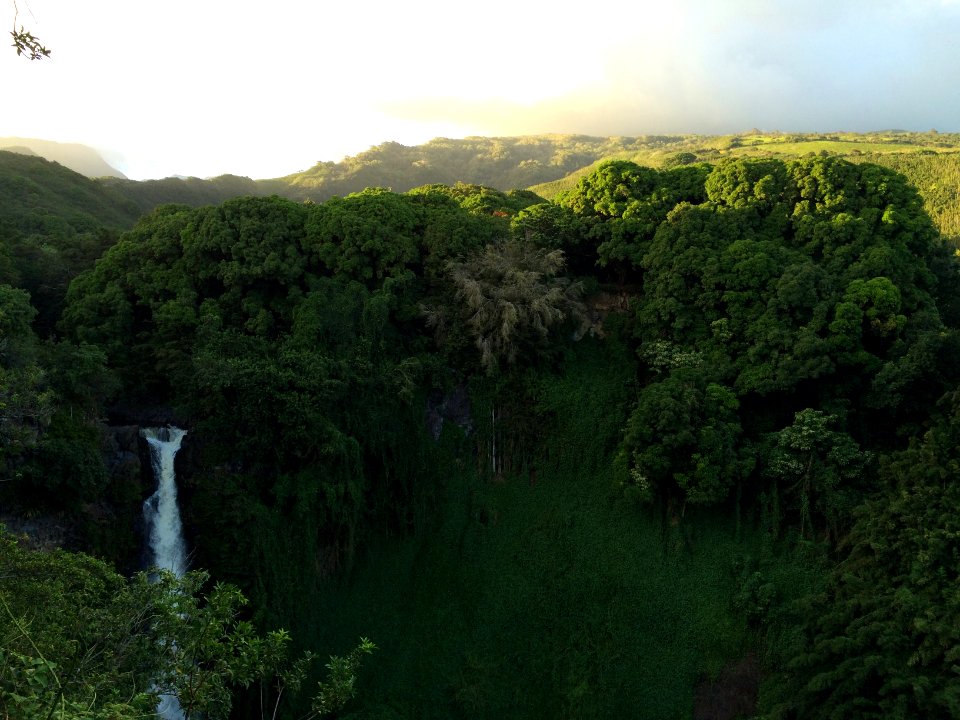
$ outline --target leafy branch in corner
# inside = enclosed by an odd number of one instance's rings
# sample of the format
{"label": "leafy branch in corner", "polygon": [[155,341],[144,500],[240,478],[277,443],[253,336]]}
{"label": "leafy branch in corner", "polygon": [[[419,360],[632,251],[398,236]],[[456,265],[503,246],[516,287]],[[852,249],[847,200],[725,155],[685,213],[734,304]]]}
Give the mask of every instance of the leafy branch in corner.
{"label": "leafy branch in corner", "polygon": [[50,56],[51,51],[42,45],[39,39],[30,32],[25,30],[21,24],[19,29],[17,29],[17,19],[19,12],[16,2],[14,2],[14,17],[13,30],[9,33],[13,39],[12,45],[16,50],[18,56],[25,56],[31,60],[38,60]]}

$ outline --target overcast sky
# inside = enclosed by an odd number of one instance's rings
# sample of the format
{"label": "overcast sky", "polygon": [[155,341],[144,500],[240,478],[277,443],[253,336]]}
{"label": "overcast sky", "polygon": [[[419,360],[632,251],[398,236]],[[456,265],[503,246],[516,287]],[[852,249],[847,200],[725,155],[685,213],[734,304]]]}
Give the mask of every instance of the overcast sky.
{"label": "overcast sky", "polygon": [[[51,58],[30,63],[0,48],[0,134],[91,144],[131,178],[234,173],[262,179],[300,171],[320,160],[338,160],[390,139],[414,145],[436,136],[503,135],[556,132],[593,134],[728,133],[753,128],[789,131],[960,130],[960,0],[582,0],[488,0],[472,3],[438,0],[336,2],[332,0],[18,0],[19,21],[53,51]],[[0,0],[10,27],[14,13],[13,0]]]}

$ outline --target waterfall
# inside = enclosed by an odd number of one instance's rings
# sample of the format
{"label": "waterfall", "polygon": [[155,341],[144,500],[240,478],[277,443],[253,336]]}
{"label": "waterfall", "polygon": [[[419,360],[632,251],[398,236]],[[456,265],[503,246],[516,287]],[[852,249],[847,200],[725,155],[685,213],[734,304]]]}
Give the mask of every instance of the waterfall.
{"label": "waterfall", "polygon": [[160,428],[142,428],[140,434],[148,441],[153,469],[158,488],[144,503],[144,517],[149,534],[150,564],[158,568],[169,570],[181,578],[187,570],[187,560],[181,520],[177,503],[177,489],[175,479],[174,460],[186,431],[175,427]]}
{"label": "waterfall", "polygon": [[[175,427],[161,428],[142,428],[140,434],[148,441],[157,490],[144,502],[143,512],[149,535],[150,564],[157,568],[169,570],[181,578],[187,570],[187,555],[177,500],[177,489],[175,479],[174,460],[186,431]],[[158,716],[167,720],[183,720],[184,714],[175,696],[161,694],[157,708]]]}

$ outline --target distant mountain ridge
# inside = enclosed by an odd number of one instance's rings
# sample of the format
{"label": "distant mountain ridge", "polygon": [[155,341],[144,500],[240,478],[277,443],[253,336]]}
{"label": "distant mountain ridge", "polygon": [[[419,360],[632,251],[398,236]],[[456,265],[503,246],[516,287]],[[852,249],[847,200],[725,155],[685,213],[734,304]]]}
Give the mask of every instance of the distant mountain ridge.
{"label": "distant mountain ridge", "polygon": [[401,193],[418,186],[436,183],[450,185],[460,182],[490,186],[503,190],[522,188],[562,177],[573,171],[616,153],[649,151],[664,148],[686,140],[688,136],[598,137],[582,135],[537,135],[510,137],[470,137],[462,139],[436,138],[422,145],[407,146],[394,142],[385,142],[355,156],[348,157],[339,163],[319,162],[309,170],[268,181],[259,181],[265,188],[294,198],[320,200],[336,195],[344,195],[374,186],[385,187]]}
{"label": "distant mountain ridge", "polygon": [[3,137],[0,141],[0,149],[26,154],[25,150],[68,168],[89,178],[109,177],[126,178],[124,174],[107,163],[97,151],[88,146],[76,143],[64,143],[33,138]]}
{"label": "distant mountain ridge", "polygon": [[17,154],[29,156],[39,156],[28,147],[12,145],[2,148],[3,150]]}
{"label": "distant mountain ridge", "polygon": [[0,148],[0,230],[6,231],[8,236],[36,234],[42,235],[52,228],[57,231],[63,230],[65,225],[78,232],[91,232],[100,227],[122,230],[133,225],[141,213],[137,206],[102,180],[90,179],[77,172],[38,156],[11,151]]}
{"label": "distant mountain ridge", "polygon": [[241,196],[257,196],[271,194],[289,196],[281,186],[270,191],[264,186],[273,181],[255,181],[247,177],[224,175],[215,178],[203,179],[192,177],[169,177],[164,179],[139,181],[115,178],[103,178],[96,181],[133,204],[143,213],[149,212],[159,204],[174,203],[195,206],[220,203],[228,199]]}
{"label": "distant mountain ridge", "polygon": [[[960,238],[960,134],[895,131],[867,133],[791,133],[751,131],[729,136],[686,135],[621,137],[597,137],[582,135],[548,135],[509,137],[438,138],[414,147],[388,141],[340,162],[319,162],[307,171],[278,178],[258,180],[231,174],[209,179],[172,177],[160,180],[135,181],[115,176],[95,179],[105,192],[123,205],[123,215],[133,208],[141,215],[166,202],[195,206],[218,203],[237,196],[275,194],[292,199],[322,202],[334,196],[343,196],[371,187],[384,187],[400,193],[421,185],[467,183],[487,186],[500,190],[527,188],[548,199],[576,185],[578,179],[604,160],[622,159],[657,168],[700,162],[714,163],[728,157],[778,157],[783,159],[828,154],[844,157],[854,162],[875,162],[901,171],[924,197],[926,208],[945,235]],[[24,149],[24,139],[4,138],[0,142],[16,141]],[[35,145],[26,152],[38,152]]]}

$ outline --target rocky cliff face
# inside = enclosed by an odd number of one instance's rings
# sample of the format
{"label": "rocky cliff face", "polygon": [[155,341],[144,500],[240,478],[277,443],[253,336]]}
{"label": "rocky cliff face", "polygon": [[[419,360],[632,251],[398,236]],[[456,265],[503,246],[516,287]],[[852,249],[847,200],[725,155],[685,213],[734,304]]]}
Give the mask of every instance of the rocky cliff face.
{"label": "rocky cliff face", "polygon": [[425,417],[426,424],[434,440],[438,440],[445,422],[453,423],[462,429],[468,436],[473,429],[473,422],[469,397],[466,386],[462,383],[445,393],[437,390],[428,395]]}
{"label": "rocky cliff face", "polygon": [[67,546],[72,529],[71,523],[63,516],[57,515],[25,517],[3,511],[0,515],[0,523],[5,527],[6,531],[18,537],[21,545],[32,550],[48,551]]}
{"label": "rocky cliff face", "polygon": [[148,452],[139,436],[139,425],[126,424],[104,427],[103,455],[109,478],[105,492],[95,501],[82,506],[78,522],[78,533],[81,538],[82,549],[88,549],[113,561],[122,572],[130,573],[140,569],[143,563],[142,552],[144,533],[141,502],[152,492],[153,481]]}
{"label": "rocky cliff face", "polygon": [[137,424],[102,427],[102,454],[108,477],[104,491],[95,501],[87,502],[73,510],[48,514],[19,513],[14,510],[0,513],[0,521],[8,531],[19,536],[24,545],[33,549],[49,551],[59,548],[89,552],[112,561],[123,572],[133,572],[141,566],[140,554],[143,538],[142,501],[152,490],[153,479],[148,455],[144,456]]}

